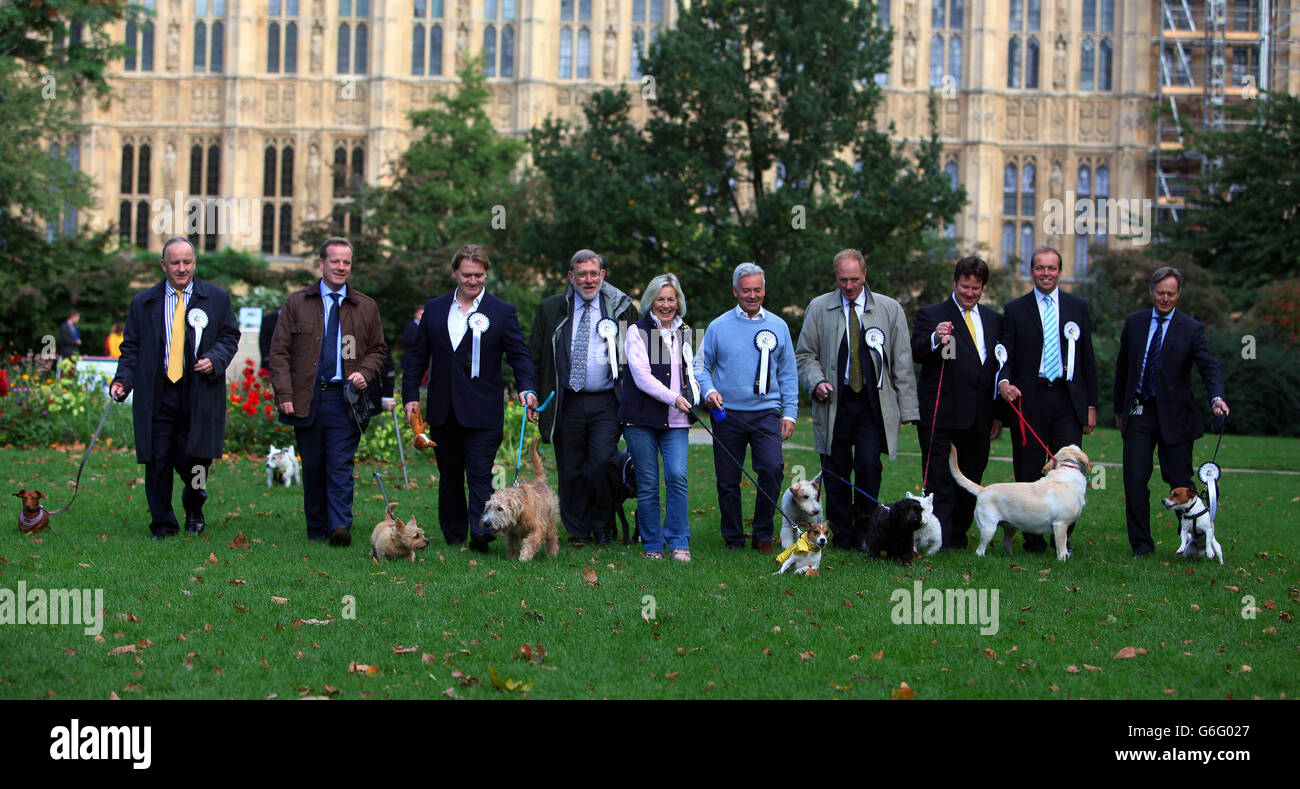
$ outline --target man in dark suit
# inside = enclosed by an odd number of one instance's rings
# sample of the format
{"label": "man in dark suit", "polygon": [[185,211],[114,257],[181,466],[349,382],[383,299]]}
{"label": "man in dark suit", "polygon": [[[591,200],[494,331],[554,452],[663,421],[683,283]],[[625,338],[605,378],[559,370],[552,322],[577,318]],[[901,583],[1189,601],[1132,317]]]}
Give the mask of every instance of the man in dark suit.
{"label": "man in dark suit", "polygon": [[579,546],[591,541],[601,544],[612,544],[614,509],[612,490],[595,483],[616,453],[620,432],[618,417],[620,384],[609,364],[607,341],[598,334],[601,321],[607,319],[617,326],[616,344],[626,337],[625,330],[641,318],[636,303],[607,281],[604,260],[592,250],[581,249],[570,258],[569,284],[562,293],[547,297],[539,305],[531,332],[531,353],[542,397],[555,393],[555,404],[539,415],[531,411],[528,419],[538,421],[542,441],[555,445],[561,518],[572,545]]}
{"label": "man in dark suit", "polygon": [[[429,370],[426,417],[440,473],[438,510],[441,530],[449,546],[464,542],[470,531],[470,550],[486,553],[494,535],[480,523],[485,503],[492,493],[492,465],[503,436],[504,414],[502,356],[509,358],[523,406],[534,407],[538,404],[533,389],[533,369],[514,306],[485,292],[486,273],[491,264],[483,248],[468,244],[457,251],[450,264],[457,287],[452,293],[427,301],[415,341],[403,354],[403,399],[408,420],[419,410],[419,390],[424,373]],[[468,483],[468,503],[464,495]]]}
{"label": "man in dark suit", "polygon": [[279,307],[265,311],[261,322],[259,334],[259,349],[261,357],[260,369],[270,371],[270,351],[271,343],[279,318]]}
{"label": "man in dark suit", "polygon": [[[1092,433],[1097,422],[1098,383],[1087,302],[1058,288],[1062,259],[1056,250],[1042,246],[1031,256],[1031,274],[1036,288],[1005,305],[1000,341],[1008,353],[1008,361],[999,374],[999,393],[1010,404],[1023,397],[1020,407],[1027,421],[1054,453],[1064,445],[1082,445],[1082,435]],[[1040,479],[1047,455],[1027,427],[1012,436],[1015,480],[1027,482]],[[1024,550],[1030,553],[1042,553],[1047,547],[1042,535],[1024,534]]]}
{"label": "man in dark suit", "polygon": [[374,300],[348,285],[353,265],[354,246],[344,238],[332,237],[321,246],[318,263],[322,279],[290,295],[284,303],[271,345],[271,382],[283,424],[294,426],[298,452],[302,459],[304,508],[308,540],[328,539],[332,546],[345,547],[351,544],[350,530],[353,520],[354,456],[362,434],[352,417],[345,390],[347,384],[366,396],[368,386],[380,386],[380,369],[387,351],[379,310]]}
{"label": "man in dark suit", "polygon": [[145,490],[151,517],[150,527],[154,541],[180,533],[172,505],[172,472],[182,478],[186,531],[197,535],[203,531],[207,471],[213,458],[222,456],[226,410],[224,373],[237,350],[240,334],[226,290],[195,278],[197,263],[193,246],[184,238],[171,238],[164,244],[161,265],[166,281],[136,295],[130,306],[118,365],[109,392],[119,403],[133,390],[133,419],[137,462],[146,465]]}
{"label": "man in dark suit", "polygon": [[67,358],[80,353],[81,341],[77,327],[80,317],[79,311],[73,310],[69,314],[66,320],[60,327],[57,350],[59,358]]}
{"label": "man in dark suit", "polygon": [[1196,487],[1192,478],[1192,443],[1204,434],[1202,420],[1190,386],[1190,368],[1196,364],[1211,400],[1212,411],[1218,418],[1230,413],[1224,398],[1224,384],[1219,365],[1209,348],[1202,323],[1174,309],[1181,291],[1182,275],[1177,269],[1167,266],[1156,269],[1149,283],[1155,309],[1131,313],[1125,322],[1115,369],[1114,395],[1116,422],[1124,437],[1123,460],[1126,519],[1130,543],[1135,557],[1154,552],[1149,522],[1150,502],[1148,484],[1153,469],[1152,450],[1158,450],[1163,480],[1172,488],[1180,486]]}
{"label": "man in dark suit", "polygon": [[1001,316],[994,310],[977,307],[990,272],[985,261],[977,257],[967,257],[957,261],[954,271],[954,291],[950,299],[918,310],[911,339],[913,358],[922,364],[919,386],[922,419],[918,424],[923,473],[927,479],[925,492],[934,493],[934,513],[941,526],[944,549],[966,549],[967,533],[973,517],[976,497],[955,485],[948,463],[951,446],[957,449],[959,467],[967,477],[979,483],[987,465],[990,443],[1002,429],[996,414],[995,374],[998,366],[993,349],[1001,330]]}

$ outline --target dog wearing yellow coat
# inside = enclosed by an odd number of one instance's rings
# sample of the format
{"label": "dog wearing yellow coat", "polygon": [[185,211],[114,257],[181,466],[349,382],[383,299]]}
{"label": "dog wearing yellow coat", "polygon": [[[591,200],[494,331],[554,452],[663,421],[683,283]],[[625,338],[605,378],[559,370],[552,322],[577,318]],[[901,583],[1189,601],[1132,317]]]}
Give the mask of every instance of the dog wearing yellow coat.
{"label": "dog wearing yellow coat", "polygon": [[830,530],[827,522],[810,524],[807,530],[789,547],[776,556],[775,560],[781,565],[779,570],[772,575],[782,574],[794,567],[794,574],[817,574],[824,550],[830,539]]}

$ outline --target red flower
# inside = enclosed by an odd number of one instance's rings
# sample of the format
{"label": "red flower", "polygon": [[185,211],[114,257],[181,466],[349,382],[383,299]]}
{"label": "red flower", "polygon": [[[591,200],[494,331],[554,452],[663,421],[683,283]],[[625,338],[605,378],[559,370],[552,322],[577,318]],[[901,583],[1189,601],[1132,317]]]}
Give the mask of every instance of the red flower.
{"label": "red flower", "polygon": [[273,414],[273,408],[268,404],[265,408],[266,417],[271,418]]}

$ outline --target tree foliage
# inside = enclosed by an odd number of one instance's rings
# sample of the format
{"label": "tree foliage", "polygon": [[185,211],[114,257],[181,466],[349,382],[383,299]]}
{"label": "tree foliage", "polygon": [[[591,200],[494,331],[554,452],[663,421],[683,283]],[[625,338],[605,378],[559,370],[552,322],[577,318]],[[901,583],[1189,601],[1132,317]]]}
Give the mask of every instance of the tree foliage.
{"label": "tree foliage", "polygon": [[836,0],[800,5],[767,0],[702,0],[682,9],[676,27],[660,33],[643,62],[643,93],[651,114],[643,130],[630,121],[631,98],[624,91],[596,93],[585,107],[585,128],[548,120],[530,135],[536,163],[549,181],[553,214],[538,218],[529,237],[530,251],[543,260],[564,261],[577,247],[588,246],[605,254],[617,284],[632,292],[666,269],[678,273],[691,300],[708,316],[730,303],[730,271],[739,262],[754,261],[768,271],[768,307],[798,309],[831,286],[830,261],[839,248],[857,247],[868,257],[868,279],[873,288],[905,298],[946,274],[917,263],[916,252],[943,220],[954,217],[965,195],[950,187],[939,162],[940,144],[934,134],[911,145],[891,143],[891,129],[877,123],[883,95],[873,76],[888,69],[891,34],[877,24],[874,4]]}
{"label": "tree foliage", "polygon": [[1153,254],[1167,258],[1181,252],[1211,271],[1216,281],[1230,290],[1237,307],[1252,303],[1259,288],[1300,273],[1300,223],[1296,214],[1300,201],[1300,97],[1278,93],[1264,93],[1252,104],[1253,122],[1246,127],[1222,132],[1190,131],[1190,145],[1212,162],[1221,161],[1220,168],[1208,168],[1200,177],[1197,191],[1190,200],[1191,209],[1180,222],[1166,226]]}

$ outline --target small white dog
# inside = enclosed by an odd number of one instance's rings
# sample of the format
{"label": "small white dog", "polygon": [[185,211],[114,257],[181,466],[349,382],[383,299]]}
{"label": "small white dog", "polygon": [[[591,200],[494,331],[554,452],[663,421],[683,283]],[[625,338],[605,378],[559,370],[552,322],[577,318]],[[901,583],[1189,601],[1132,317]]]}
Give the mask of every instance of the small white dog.
{"label": "small white dog", "polygon": [[1192,488],[1181,486],[1172,489],[1168,497],[1162,501],[1164,506],[1174,512],[1178,518],[1181,540],[1181,544],[1175,553],[1183,554],[1185,558],[1195,558],[1203,555],[1211,559],[1216,559],[1223,565],[1223,550],[1215,536],[1214,524],[1210,517],[1208,504],[1204,503]]}
{"label": "small white dog", "polygon": [[1003,548],[1009,554],[1013,529],[1028,533],[1054,536],[1059,561],[1069,558],[1067,539],[1068,526],[1077,520],[1084,507],[1090,467],[1089,459],[1077,445],[1068,445],[1058,450],[1055,458],[1049,458],[1044,468],[1045,477],[1034,482],[1000,483],[982,486],[968,479],[960,472],[955,446],[950,453],[950,469],[957,484],[976,496],[975,520],[982,539],[975,553],[982,557],[998,526],[1004,525]]}
{"label": "small white dog", "polygon": [[781,568],[772,575],[782,574],[793,567],[795,574],[812,574],[817,575],[823,553],[830,540],[829,523],[811,523],[805,532],[788,548],[773,558],[781,564]]}
{"label": "small white dog", "polygon": [[293,447],[278,448],[271,444],[266,462],[267,472],[267,486],[271,487],[277,482],[282,482],[284,487],[291,487],[296,479],[300,485],[302,481],[300,464]]}
{"label": "small white dog", "polygon": [[910,492],[906,492],[905,497],[918,501],[922,509],[922,527],[914,532],[913,541],[914,551],[929,556],[934,554],[942,547],[942,536],[940,523],[933,513],[934,492],[922,497],[914,495]]}
{"label": "small white dog", "polygon": [[822,520],[822,506],[820,500],[820,481],[822,474],[820,473],[811,480],[792,484],[785,492],[781,501],[782,526],[780,536],[783,549],[787,549],[794,545],[800,533],[797,525],[814,523]]}

